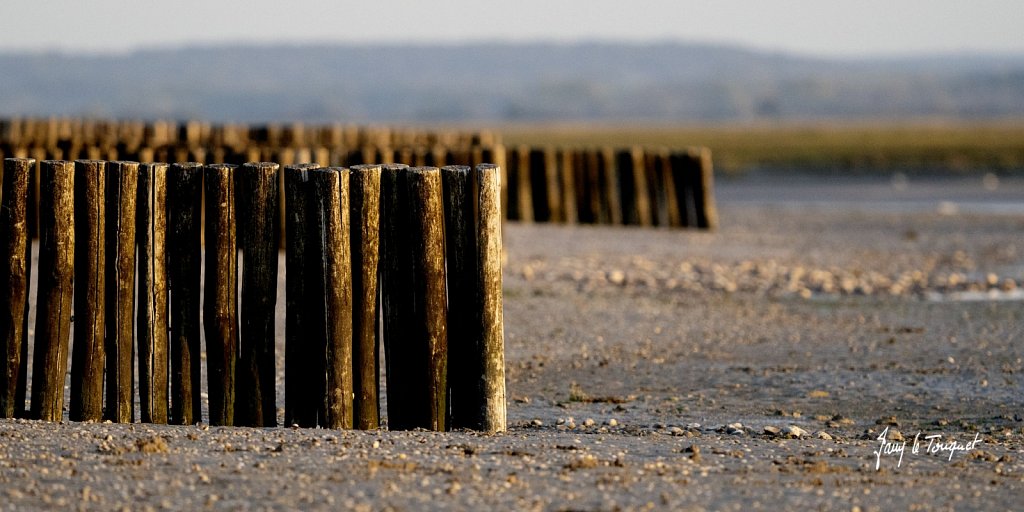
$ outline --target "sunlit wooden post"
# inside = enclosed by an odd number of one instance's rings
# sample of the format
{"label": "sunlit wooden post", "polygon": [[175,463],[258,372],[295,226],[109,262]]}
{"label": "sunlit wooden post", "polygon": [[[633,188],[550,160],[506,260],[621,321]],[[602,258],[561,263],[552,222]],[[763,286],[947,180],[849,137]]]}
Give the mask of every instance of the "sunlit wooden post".
{"label": "sunlit wooden post", "polygon": [[137,332],[140,415],[141,422],[168,423],[168,344],[168,292],[166,263],[167,193],[167,177],[168,165],[163,163],[144,163],[139,166],[137,211],[138,279],[139,287],[137,317]]}
{"label": "sunlit wooden post", "polygon": [[97,160],[76,160],[75,165],[75,266],[74,297],[75,325],[72,351],[70,401],[69,418],[73,421],[98,421],[102,419],[103,405],[103,384],[105,361],[104,341],[105,329],[105,216],[106,162]]}
{"label": "sunlit wooden post", "polygon": [[106,336],[105,340],[106,356],[106,405],[105,418],[114,422],[127,423],[134,420],[134,380],[133,365],[136,250],[136,209],[139,166],[136,162],[116,161],[107,163],[106,202]]}
{"label": "sunlit wooden post", "polygon": [[27,331],[26,326],[28,314],[29,276],[31,261],[31,241],[28,230],[28,201],[30,176],[36,165],[35,159],[5,159],[3,163],[2,194],[0,201],[0,285],[3,289],[0,293],[0,331],[6,356],[2,364],[3,372],[0,376],[0,418],[10,418],[23,415],[25,400],[24,393],[18,398],[18,382],[23,379],[27,364],[22,355],[27,349]]}
{"label": "sunlit wooden post", "polygon": [[42,161],[39,230],[40,234],[39,263],[38,295],[35,334],[31,407],[32,417],[46,421],[61,421],[63,414],[64,381],[67,369],[75,262],[74,163],[69,161]]}
{"label": "sunlit wooden post", "polygon": [[235,198],[235,166],[224,164],[206,165],[204,171],[204,185],[206,205],[204,237],[205,245],[205,267],[203,321],[207,352],[207,368],[209,407],[209,420],[211,425],[234,425],[235,379],[235,369],[239,336],[237,298],[237,256]]}
{"label": "sunlit wooden post", "polygon": [[379,332],[378,283],[381,167],[375,165],[353,166],[350,176],[349,187],[351,238],[351,259],[353,315],[353,361],[354,371],[353,382],[355,399],[354,408],[354,427],[361,429],[375,429],[379,427]]}

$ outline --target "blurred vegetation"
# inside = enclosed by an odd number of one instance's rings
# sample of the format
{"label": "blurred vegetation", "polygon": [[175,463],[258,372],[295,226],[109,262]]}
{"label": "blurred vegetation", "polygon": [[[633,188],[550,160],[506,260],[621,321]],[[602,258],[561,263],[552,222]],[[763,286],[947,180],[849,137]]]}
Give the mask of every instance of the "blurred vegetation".
{"label": "blurred vegetation", "polygon": [[964,174],[982,172],[1006,174],[1024,172],[1024,120],[1014,121],[925,122],[887,122],[712,124],[703,126],[559,124],[509,125],[499,130],[506,145],[580,145],[645,146],[675,148],[706,146],[712,149],[716,170],[728,174],[740,174],[756,170],[773,170],[870,174],[884,172]]}

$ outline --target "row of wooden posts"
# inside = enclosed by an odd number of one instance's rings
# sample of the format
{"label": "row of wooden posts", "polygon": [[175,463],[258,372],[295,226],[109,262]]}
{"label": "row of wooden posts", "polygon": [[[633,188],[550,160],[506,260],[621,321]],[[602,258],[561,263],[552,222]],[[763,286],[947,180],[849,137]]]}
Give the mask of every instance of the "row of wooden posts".
{"label": "row of wooden posts", "polygon": [[149,121],[90,119],[60,117],[28,118],[0,118],[0,147],[59,149],[64,152],[66,159],[73,159],[72,152],[86,158],[85,151],[92,147],[105,156],[115,150],[124,159],[147,148],[156,149],[188,150],[221,148],[228,153],[242,154],[251,148],[274,150],[285,148],[304,148],[419,147],[489,146],[501,143],[500,137],[491,131],[430,130],[412,127],[368,126],[338,123],[309,125],[300,122],[259,124],[230,123],[218,124],[196,120],[184,121],[159,120]]}
{"label": "row of wooden posts", "polygon": [[159,121],[155,122],[83,120],[66,118],[30,119],[0,119],[0,156],[60,160],[91,159],[149,161],[193,161],[208,164],[240,164],[253,161],[274,161],[283,166],[312,161],[324,167],[398,163],[414,166],[478,165],[487,161],[497,164],[505,174],[502,180],[503,218],[516,221],[678,227],[713,229],[717,226],[711,155],[707,148],[666,149],[662,148],[562,147],[503,146],[500,136],[490,131],[435,131],[335,124],[307,126],[301,123],[257,125]]}
{"label": "row of wooden posts", "polygon": [[[172,164],[90,160],[40,162],[36,320],[34,335],[29,336],[28,315],[32,257],[28,226],[30,177],[37,164],[33,159],[5,159],[0,203],[0,247],[6,263],[0,268],[0,333],[7,354],[0,379],[0,415],[60,421],[63,417],[64,383],[71,349],[69,420],[134,422],[137,386],[141,422],[190,424],[201,420],[201,332],[205,334],[209,422],[218,425],[274,426],[277,422],[275,319],[279,234],[276,223],[282,194],[285,217],[285,423],[290,425],[372,429],[380,426],[378,347],[384,342],[388,428],[505,430],[505,402],[501,291],[500,170],[496,165],[416,167],[395,164],[324,168],[314,164],[247,163],[243,165],[184,163]],[[31,395],[28,380],[29,344],[33,347]]]}
{"label": "row of wooden posts", "polygon": [[[416,167],[458,165],[476,166],[486,162],[496,163],[502,170],[502,218],[522,222],[540,222],[701,228],[714,229],[718,222],[713,187],[713,171],[710,151],[705,148],[691,148],[675,151],[645,148],[563,148],[517,146],[510,149],[495,145],[452,148],[437,146],[431,150],[407,147],[398,150],[369,146],[357,150],[293,148],[270,149],[254,147],[242,154],[228,154],[220,149],[208,152],[200,147],[181,151],[165,148],[159,150],[145,149],[128,157],[143,161],[166,159],[211,164],[229,163],[236,165],[249,161],[273,161],[285,166],[303,162],[314,162],[323,167],[334,166],[348,167],[376,162],[405,164]],[[66,155],[60,149],[12,149],[15,156],[36,158],[40,162],[46,159],[60,159]],[[116,149],[105,153],[93,148],[85,152],[89,159],[117,159]],[[38,200],[37,177],[33,176],[30,209],[33,213]],[[281,209],[277,225],[283,230],[284,213]],[[31,233],[36,235],[34,214],[30,221]],[[278,189],[283,202],[283,180]]]}

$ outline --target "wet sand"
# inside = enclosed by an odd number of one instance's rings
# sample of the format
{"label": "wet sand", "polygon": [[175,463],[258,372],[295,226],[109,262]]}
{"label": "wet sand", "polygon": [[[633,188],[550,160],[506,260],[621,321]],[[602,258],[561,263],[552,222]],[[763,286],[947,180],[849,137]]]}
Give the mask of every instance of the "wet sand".
{"label": "wet sand", "polygon": [[[625,228],[506,225],[505,312],[509,432],[500,434],[226,428],[0,421],[0,509],[353,509],[358,510],[483,509],[524,510],[709,509],[1014,509],[1024,493],[1024,304],[1018,298],[1024,279],[1024,216],[1017,212],[942,207],[950,198],[925,197],[936,207],[868,208],[839,200],[772,196],[776,189],[763,185],[759,201],[745,200],[735,184],[720,183],[721,230],[711,233]],[[931,434],[964,451],[928,450]],[[874,454],[883,445],[877,438],[885,428],[893,453]],[[283,318],[278,319],[279,342],[283,342]],[[895,451],[905,439],[902,461]]]}

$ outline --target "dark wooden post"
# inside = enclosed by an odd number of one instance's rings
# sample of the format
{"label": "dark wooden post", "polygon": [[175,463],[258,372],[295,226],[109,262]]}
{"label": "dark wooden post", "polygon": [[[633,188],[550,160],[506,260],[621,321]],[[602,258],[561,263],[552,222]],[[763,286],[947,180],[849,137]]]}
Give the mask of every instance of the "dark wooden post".
{"label": "dark wooden post", "polygon": [[447,264],[449,273],[448,286],[448,308],[449,384],[453,428],[466,428],[493,432],[506,430],[500,262],[501,245],[500,172],[495,165],[479,165],[474,172],[467,167],[448,167],[444,169]]}
{"label": "dark wooden post", "polygon": [[604,220],[607,224],[618,225],[623,225],[623,212],[621,199],[619,174],[614,150],[609,147],[604,147],[598,152],[601,174],[603,203],[602,207]]}
{"label": "dark wooden post", "polygon": [[25,395],[18,396],[17,389],[27,362],[23,360],[23,346],[27,346],[27,329],[29,282],[28,276],[31,258],[31,242],[27,228],[29,188],[30,176],[36,164],[35,159],[4,159],[2,189],[2,201],[0,207],[0,261],[0,334],[4,337],[5,357],[3,363],[3,372],[0,376],[0,418],[10,418],[24,415]]}
{"label": "dark wooden post", "polygon": [[578,221],[576,173],[574,163],[573,150],[567,148],[563,148],[557,151],[558,166],[562,208],[562,220],[567,224],[576,224]]}
{"label": "dark wooden post", "polygon": [[210,425],[234,425],[235,374],[238,340],[237,283],[237,253],[236,234],[234,165],[207,165],[204,170],[204,185],[206,204],[204,239],[205,243],[205,271],[203,320],[207,351],[207,369]]}
{"label": "dark wooden post", "polygon": [[529,157],[530,178],[535,220],[539,222],[563,222],[561,195],[559,189],[560,185],[558,175],[557,163],[555,159],[555,151],[549,147],[530,149]]}
{"label": "dark wooden post", "polygon": [[166,264],[167,190],[167,177],[168,165],[163,163],[144,163],[139,166],[137,213],[138,276],[139,288],[137,322],[140,416],[141,422],[156,423],[168,423],[168,294]]}
{"label": "dark wooden post", "polygon": [[670,180],[665,179],[666,174],[663,172],[666,150],[660,148],[645,150],[645,173],[649,187],[649,195],[652,206],[653,221],[654,225],[663,227],[672,225],[670,218],[669,189]]}
{"label": "dark wooden post", "polygon": [[585,192],[587,211],[586,222],[597,224],[608,222],[605,208],[605,204],[602,198],[604,196],[602,183],[601,160],[597,149],[587,149],[583,150],[582,158],[584,162],[584,175],[585,179],[581,186]]}
{"label": "dark wooden post", "polygon": [[652,222],[647,190],[647,185],[643,160],[643,151],[639,148],[618,150],[616,156],[619,179],[618,187],[621,193],[621,205],[624,224],[650,226]]}
{"label": "dark wooden post", "polygon": [[418,383],[420,399],[425,403],[424,416],[415,419],[416,426],[438,431],[446,430],[447,416],[447,300],[445,268],[444,216],[440,170],[432,167],[409,168],[407,180],[411,218],[410,227],[410,250],[412,254],[413,279],[411,293],[413,304],[411,355],[423,354],[417,364],[426,370],[425,380]]}
{"label": "dark wooden post", "polygon": [[352,325],[352,290],[348,191],[349,187],[349,171],[344,168],[328,168],[311,171],[313,198],[314,237],[320,242],[314,247],[306,247],[315,251],[314,264],[317,274],[312,276],[319,299],[316,305],[317,322],[322,326],[326,348],[325,426],[329,428],[353,428]]}
{"label": "dark wooden post", "polygon": [[483,369],[477,352],[479,313],[475,308],[477,281],[478,277],[475,266],[477,241],[475,180],[471,168],[466,166],[449,166],[442,169],[444,199],[448,308],[447,322],[448,362],[448,380],[451,415],[450,424],[453,429],[479,429],[479,408]]}
{"label": "dark wooden post", "polygon": [[236,372],[236,389],[235,424],[243,426],[276,426],[275,345],[275,313],[278,258],[278,245],[276,223],[278,211],[278,164],[266,162],[244,164],[237,172],[236,197],[238,219],[245,219],[238,225],[242,256],[241,313],[240,337],[241,355]]}
{"label": "dark wooden post", "polygon": [[674,192],[680,227],[697,227],[696,201],[694,195],[694,180],[691,175],[696,172],[691,158],[688,152],[673,152],[669,158],[669,165],[673,183],[672,192]]}
{"label": "dark wooden post", "polygon": [[138,162],[115,161],[107,164],[106,202],[106,331],[105,335],[106,363],[106,419],[121,423],[134,421],[133,343],[134,339],[136,212],[138,173]]}
{"label": "dark wooden post", "polygon": [[516,164],[515,173],[516,178],[515,180],[517,207],[519,216],[518,220],[523,223],[530,223],[534,221],[535,215],[534,202],[530,161],[530,149],[526,146],[517,146],[514,151]]}
{"label": "dark wooden post", "polygon": [[39,272],[37,310],[35,332],[31,410],[34,418],[46,421],[58,421],[62,419],[64,381],[67,368],[74,274],[75,225],[74,212],[74,163],[67,161],[42,161],[39,229],[40,233],[39,266],[43,271]]}
{"label": "dark wooden post", "polygon": [[314,231],[311,225],[312,198],[309,171],[320,166],[313,164],[286,166],[283,171],[285,188],[286,287],[285,368],[285,425],[297,424],[303,427],[315,427],[320,406],[323,400],[323,373],[323,342],[313,329],[314,312],[311,307],[320,300],[311,293],[311,279],[317,276],[310,267],[311,263],[309,245]]}
{"label": "dark wooden post", "polygon": [[353,341],[352,347],[353,355],[354,427],[366,430],[379,428],[379,333],[378,285],[381,175],[381,168],[378,164],[352,167],[349,184],[352,292],[353,313],[352,317]]}
{"label": "dark wooden post", "polygon": [[195,162],[173,164],[167,176],[167,188],[168,226],[167,243],[172,252],[168,256],[168,271],[170,282],[170,313],[171,335],[170,344],[171,378],[171,408],[170,421],[177,424],[190,424],[201,420],[201,339],[200,335],[201,237],[201,208],[203,165]]}
{"label": "dark wooden post", "polygon": [[103,405],[103,383],[105,360],[104,346],[105,326],[105,210],[106,162],[97,160],[76,160],[75,165],[75,274],[74,299],[75,325],[72,352],[70,405],[69,418],[73,421],[98,421],[102,419]]}
{"label": "dark wooden post", "polygon": [[387,397],[388,426],[390,430],[408,430],[416,427],[415,421],[416,407],[418,395],[412,393],[416,386],[416,370],[413,356],[409,353],[411,326],[407,319],[412,316],[412,300],[408,289],[413,278],[411,256],[408,247],[410,216],[406,209],[409,202],[406,180],[406,164],[383,165],[381,180],[381,218],[380,259],[381,299]]}

